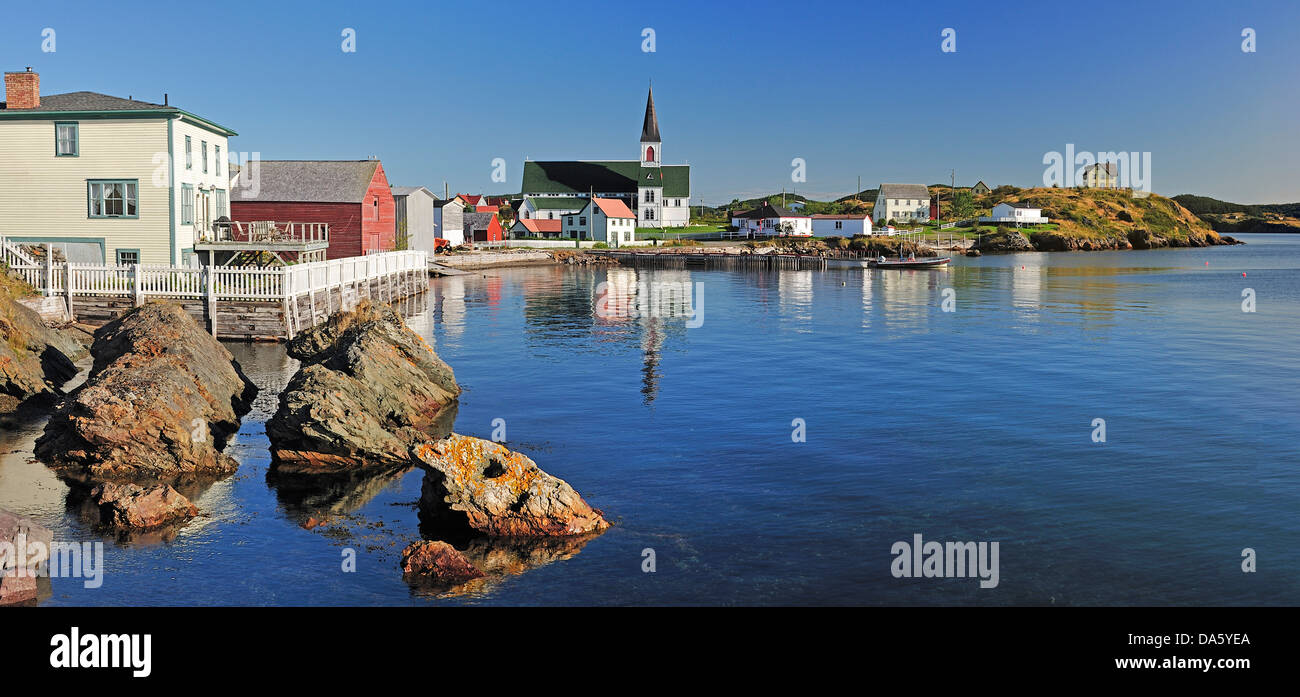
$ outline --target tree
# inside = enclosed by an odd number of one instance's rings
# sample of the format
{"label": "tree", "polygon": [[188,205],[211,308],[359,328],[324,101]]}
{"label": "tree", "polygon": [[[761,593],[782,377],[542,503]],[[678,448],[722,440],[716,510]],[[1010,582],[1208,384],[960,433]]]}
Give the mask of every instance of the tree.
{"label": "tree", "polygon": [[973,194],[968,190],[958,190],[953,193],[951,216],[953,220],[963,220],[973,217],[975,209],[974,198]]}

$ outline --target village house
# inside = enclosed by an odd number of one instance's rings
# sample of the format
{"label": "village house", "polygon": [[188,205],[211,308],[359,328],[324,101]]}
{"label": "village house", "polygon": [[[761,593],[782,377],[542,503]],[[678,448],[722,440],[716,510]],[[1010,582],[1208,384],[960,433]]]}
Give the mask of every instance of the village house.
{"label": "village house", "polygon": [[502,242],[504,235],[499,216],[495,211],[476,211],[465,213],[463,217],[463,239],[469,242],[480,243]]}
{"label": "village house", "polygon": [[928,189],[925,185],[915,184],[901,184],[881,183],[873,211],[873,218],[876,223],[892,220],[902,223],[924,222],[931,219],[931,203]]}
{"label": "village house", "polygon": [[339,161],[282,161],[262,160],[248,162],[244,171],[232,180],[231,219],[244,225],[259,221],[328,224],[328,260],[395,249],[395,201],[381,163],[377,160]]}
{"label": "village house", "polygon": [[1025,206],[1020,204],[1000,203],[992,208],[991,215],[979,218],[981,222],[1004,223],[1013,223],[1017,225],[1046,223],[1049,219],[1042,216],[1040,208]]}
{"label": "village house", "polygon": [[774,206],[765,201],[761,206],[732,218],[731,225],[737,228],[738,233],[746,237],[769,236],[813,236],[812,216],[799,214],[785,208]]}
{"label": "village house", "polygon": [[1095,188],[1118,188],[1118,169],[1115,161],[1088,165],[1084,169],[1079,184],[1084,187]]}
{"label": "village house", "polygon": [[450,199],[434,201],[434,216],[435,234],[440,239],[446,240],[450,246],[458,246],[464,244],[465,239],[463,230],[466,201],[458,195]]}
{"label": "village house", "polygon": [[860,214],[812,214],[812,229],[814,237],[832,236],[851,237],[857,235],[870,235],[872,231],[872,224],[870,218],[866,213]]}
{"label": "village house", "polygon": [[436,250],[435,207],[436,196],[426,188],[421,186],[416,187],[396,186],[392,188],[394,200],[396,239],[399,247],[411,250],[422,250],[432,255]]}
{"label": "village house", "polygon": [[621,199],[606,199],[597,197],[575,214],[566,215],[562,222],[562,237],[569,239],[592,240],[605,243],[610,247],[619,247],[633,242],[635,238],[636,216]]}
{"label": "village house", "polygon": [[981,196],[990,193],[991,189],[981,180],[969,189],[974,196]]}
{"label": "village house", "polygon": [[[587,161],[525,161],[522,179],[523,201],[519,208],[519,218],[557,219],[579,212],[591,196],[621,200],[637,215],[637,226],[650,228],[681,227],[690,224],[690,165],[662,165],[662,142],[652,91],[648,95],[637,160]],[[547,199],[568,199],[552,203]]]}
{"label": "village house", "polygon": [[510,230],[510,237],[515,239],[528,238],[560,238],[562,231],[562,220],[557,219],[553,220],[525,219],[520,218],[516,220]]}
{"label": "village house", "polygon": [[77,263],[95,263],[182,265],[191,263],[195,242],[217,218],[228,214],[228,139],[237,133],[207,119],[168,104],[166,94],[160,104],[84,91],[41,95],[39,74],[30,70],[4,73],[6,102],[0,103],[0,235],[15,245],[53,245],[64,258]]}

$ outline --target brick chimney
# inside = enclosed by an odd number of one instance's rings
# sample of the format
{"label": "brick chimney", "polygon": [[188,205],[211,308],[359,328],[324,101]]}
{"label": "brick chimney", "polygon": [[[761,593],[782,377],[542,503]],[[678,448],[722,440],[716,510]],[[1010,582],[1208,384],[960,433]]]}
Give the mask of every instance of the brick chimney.
{"label": "brick chimney", "polygon": [[31,67],[27,67],[26,72],[8,72],[4,74],[5,81],[6,109],[32,109],[40,107],[39,73],[32,72]]}

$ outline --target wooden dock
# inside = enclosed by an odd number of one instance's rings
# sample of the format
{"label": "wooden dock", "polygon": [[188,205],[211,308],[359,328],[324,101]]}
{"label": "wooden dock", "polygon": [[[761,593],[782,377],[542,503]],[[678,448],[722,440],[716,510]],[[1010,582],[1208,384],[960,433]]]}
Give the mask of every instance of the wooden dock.
{"label": "wooden dock", "polygon": [[717,252],[651,252],[607,250],[583,250],[589,254],[607,256],[617,260],[624,265],[643,267],[678,268],[770,269],[824,269],[827,265],[827,258],[815,255],[783,254],[752,254]]}

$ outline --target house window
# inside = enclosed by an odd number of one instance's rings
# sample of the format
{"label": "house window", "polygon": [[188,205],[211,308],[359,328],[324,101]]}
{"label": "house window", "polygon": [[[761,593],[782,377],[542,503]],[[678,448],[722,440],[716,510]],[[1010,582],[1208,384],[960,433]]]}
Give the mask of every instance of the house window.
{"label": "house window", "polygon": [[843,225],[842,221],[836,221],[835,224],[835,229],[842,229]]}
{"label": "house window", "polygon": [[219,145],[215,145],[214,174],[220,177],[221,173],[221,149]]}
{"label": "house window", "polygon": [[133,218],[138,217],[138,180],[96,180],[88,182],[88,215],[92,218],[117,218],[122,217]]}
{"label": "house window", "polygon": [[547,217],[548,220],[553,219],[554,219],[554,213],[552,212],[548,212]]}
{"label": "house window", "polygon": [[190,184],[182,185],[181,206],[181,224],[193,224],[194,219],[195,199],[194,189]]}
{"label": "house window", "polygon": [[192,150],[192,144],[191,137],[187,135],[185,138],[185,168],[188,170],[192,169],[193,165]]}
{"label": "house window", "polygon": [[228,203],[226,190],[218,189],[215,190],[216,198],[216,217],[228,216]]}
{"label": "house window", "polygon": [[56,156],[78,156],[79,152],[78,133],[78,123],[55,123],[56,135]]}
{"label": "house window", "polygon": [[132,265],[140,263],[140,255],[139,250],[133,249],[118,249],[116,252],[116,260],[118,265]]}
{"label": "house window", "polygon": [[201,153],[202,173],[208,173],[208,145],[206,141],[201,141]]}
{"label": "house window", "polygon": [[646,214],[646,220],[652,221],[655,219],[654,210],[652,209],[647,209]]}
{"label": "house window", "polygon": [[374,197],[372,208],[373,212],[373,219],[378,220],[379,218],[379,201],[378,196]]}
{"label": "house window", "polygon": [[580,226],[584,226],[587,224],[587,220],[585,216],[579,218],[579,224]]}

